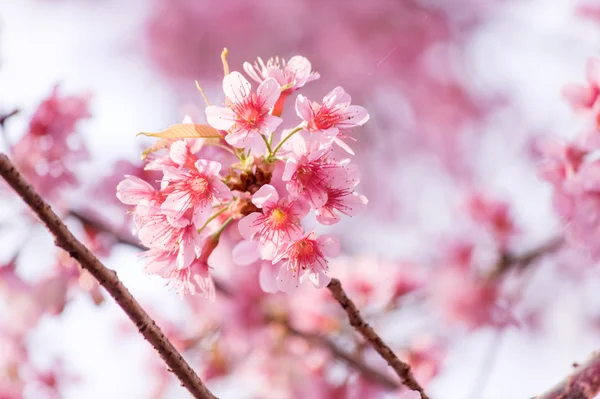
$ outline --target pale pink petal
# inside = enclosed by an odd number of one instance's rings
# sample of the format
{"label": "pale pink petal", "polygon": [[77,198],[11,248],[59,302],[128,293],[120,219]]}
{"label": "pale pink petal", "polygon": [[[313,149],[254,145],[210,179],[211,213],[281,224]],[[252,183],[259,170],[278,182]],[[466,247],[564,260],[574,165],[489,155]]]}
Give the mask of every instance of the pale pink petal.
{"label": "pale pink petal", "polygon": [[234,264],[241,266],[246,266],[254,263],[259,260],[258,241],[254,241],[242,240],[233,248],[232,253],[232,259]]}
{"label": "pale pink petal", "polygon": [[254,67],[250,63],[246,62],[244,62],[243,67],[244,70],[250,78],[259,83],[263,81],[263,78],[260,76],[258,74]]}
{"label": "pale pink petal", "polygon": [[328,197],[328,192],[324,189],[316,189],[318,190],[304,191],[304,195],[308,200],[311,204],[313,209],[317,209],[323,207],[327,203]]}
{"label": "pale pink petal", "polygon": [[259,254],[260,258],[264,260],[273,260],[277,256],[278,252],[283,247],[282,245],[278,246],[273,242],[269,240],[264,241],[260,241],[258,246]]}
{"label": "pale pink petal", "polygon": [[224,138],[229,144],[237,148],[244,148],[251,144],[255,135],[253,131],[244,129],[237,129],[229,134]]}
{"label": "pale pink petal", "polygon": [[335,257],[339,255],[340,251],[340,244],[339,240],[335,237],[328,235],[323,235],[319,237],[316,240],[319,245],[323,254],[324,255],[330,257]]}
{"label": "pale pink petal", "polygon": [[262,105],[264,109],[268,109],[272,108],[277,101],[280,95],[280,86],[274,78],[268,78],[260,84],[257,90],[257,96],[259,101]]}
{"label": "pale pink petal", "polygon": [[279,196],[276,190],[272,185],[266,184],[261,187],[252,197],[252,203],[258,207],[258,208],[262,208],[266,205],[273,204],[279,200]]}
{"label": "pale pink petal", "polygon": [[181,218],[184,214],[190,205],[191,201],[190,193],[185,191],[176,191],[167,196],[167,197],[161,206],[161,209],[168,218],[170,222],[174,222]]}
{"label": "pale pink petal", "polygon": [[184,140],[179,140],[173,143],[172,142],[169,152],[169,156],[171,160],[180,166],[185,165],[189,154],[189,150],[187,144]]}
{"label": "pale pink petal", "polygon": [[266,77],[272,78],[276,80],[279,84],[280,85],[284,85],[288,83],[285,78],[284,74],[283,73],[279,68],[275,67],[268,67],[266,70]]}
{"label": "pale pink petal", "polygon": [[310,211],[310,205],[302,199],[298,197],[294,202],[290,209],[291,212],[299,218],[301,219],[305,217]]}
{"label": "pale pink petal", "polygon": [[259,128],[260,133],[267,135],[276,130],[278,126],[282,123],[283,119],[279,117],[272,115],[266,115],[263,120]]}
{"label": "pale pink petal", "polygon": [[280,266],[279,264],[274,265],[268,262],[264,262],[261,267],[259,273],[259,283],[262,290],[267,293],[275,293],[280,291],[277,281],[278,273]]}
{"label": "pale pink petal", "polygon": [[123,203],[129,205],[137,205],[142,200],[152,198],[155,190],[149,183],[135,176],[129,175],[125,175],[125,179],[117,185],[117,198]]}
{"label": "pale pink petal", "polygon": [[287,269],[284,262],[284,265],[280,267],[277,276],[277,283],[279,290],[291,294],[295,292],[298,288],[300,284],[300,276],[298,273],[294,273],[291,269]]}
{"label": "pale pink petal", "polygon": [[295,105],[297,115],[303,120],[307,122],[312,120],[313,113],[310,100],[306,97],[302,95],[298,95]]}
{"label": "pale pink petal", "polygon": [[204,159],[200,159],[195,162],[195,166],[198,171],[205,174],[210,175],[218,176],[219,173],[221,169],[221,165],[219,162],[213,161],[209,161]]}
{"label": "pale pink petal", "polygon": [[345,113],[346,119],[342,122],[337,125],[342,129],[347,127],[360,126],[364,124],[368,121],[370,117],[368,111],[364,107],[356,105],[350,105]]}
{"label": "pale pink petal", "polygon": [[339,214],[335,212],[334,208],[328,207],[323,207],[315,210],[315,215],[318,222],[324,225],[332,225],[339,222],[341,218]]}
{"label": "pale pink petal", "polygon": [[288,159],[285,165],[284,171],[282,175],[282,181],[290,181],[296,172],[298,168],[298,161],[292,158]]}
{"label": "pale pink petal", "polygon": [[351,98],[349,94],[345,92],[343,88],[338,86],[325,96],[323,100],[323,106],[331,108],[339,104],[348,104],[351,102]]}
{"label": "pale pink petal", "polygon": [[212,206],[210,202],[205,202],[198,206],[194,209],[194,213],[192,218],[193,224],[194,222],[195,227],[199,229],[203,227],[206,222],[210,217],[212,210]]}
{"label": "pale pink petal", "polygon": [[211,302],[214,302],[216,298],[216,292],[214,282],[210,275],[202,276],[204,275],[196,274],[193,277],[193,279],[196,283],[202,292],[204,292],[205,299]]}
{"label": "pale pink petal", "polygon": [[227,98],[228,98],[233,102],[238,104],[243,102],[245,98],[250,95],[251,88],[251,84],[238,72],[234,71],[224,77],[223,82],[223,90]]}
{"label": "pale pink petal", "polygon": [[344,212],[349,216],[354,216],[364,211],[368,203],[368,199],[363,195],[353,192],[352,194],[345,197],[343,203],[345,207]]}
{"label": "pale pink petal", "polygon": [[220,130],[228,130],[234,126],[236,118],[235,114],[230,108],[224,107],[215,106],[211,105],[212,106],[207,106],[205,111],[207,119],[208,124],[214,128]]}
{"label": "pale pink petal", "polygon": [[195,245],[195,240],[191,234],[184,234],[181,239],[179,246],[179,250],[176,261],[176,265],[178,270],[185,269],[191,265],[194,260],[196,256]]}
{"label": "pale pink petal", "polygon": [[257,212],[254,212],[241,219],[238,223],[238,229],[240,233],[244,238],[248,240],[252,240],[253,236],[260,231],[260,226],[256,226],[256,220],[261,214]]}
{"label": "pale pink petal", "polygon": [[328,285],[331,280],[329,276],[324,273],[320,271],[309,271],[308,276],[313,285],[317,288],[322,288]]}
{"label": "pale pink petal", "polygon": [[288,62],[286,67],[289,71],[293,73],[295,77],[295,87],[300,87],[304,85],[307,81],[310,75],[312,66],[310,62],[307,58],[300,56],[293,56]]}
{"label": "pale pink petal", "polygon": [[233,196],[228,186],[218,178],[214,177],[211,179],[212,193],[215,198],[220,201],[223,202],[231,200]]}

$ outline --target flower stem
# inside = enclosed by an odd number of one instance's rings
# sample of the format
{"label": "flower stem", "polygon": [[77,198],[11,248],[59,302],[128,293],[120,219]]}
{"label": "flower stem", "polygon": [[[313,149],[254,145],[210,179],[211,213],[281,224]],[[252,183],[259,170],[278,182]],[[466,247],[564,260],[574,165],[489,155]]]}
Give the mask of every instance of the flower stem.
{"label": "flower stem", "polygon": [[197,230],[198,234],[199,234],[205,229],[207,225],[223,213],[228,209],[228,205],[230,204],[226,203],[228,204],[222,204],[223,208],[221,209],[211,216],[207,220],[202,227]]}
{"label": "flower stem", "polygon": [[303,126],[299,126],[295,128],[288,134],[288,135],[281,140],[273,150],[271,154],[271,157],[274,157],[283,144],[296,133],[301,130],[302,130]]}
{"label": "flower stem", "polygon": [[260,134],[261,137],[265,143],[266,147],[268,151],[269,156],[270,158],[273,154],[273,152],[271,148],[270,140],[266,138],[266,136],[262,134]]}

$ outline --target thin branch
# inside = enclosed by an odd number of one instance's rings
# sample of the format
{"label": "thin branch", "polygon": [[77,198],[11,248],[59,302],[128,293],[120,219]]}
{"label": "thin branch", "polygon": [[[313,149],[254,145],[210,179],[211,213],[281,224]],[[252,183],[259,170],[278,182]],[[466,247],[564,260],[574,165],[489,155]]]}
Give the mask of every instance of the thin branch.
{"label": "thin branch", "polygon": [[386,360],[389,366],[393,368],[396,373],[400,378],[403,384],[412,390],[417,391],[421,394],[422,399],[429,399],[421,386],[414,377],[408,364],[400,360],[392,350],[383,341],[370,325],[364,321],[357,307],[348,297],[338,279],[332,279],[327,287],[334,298],[346,312],[350,323],[379,354],[382,358]]}
{"label": "thin branch", "polygon": [[536,261],[559,250],[564,244],[564,238],[559,236],[553,238],[539,246],[521,254],[517,255],[508,253],[504,253],[496,265],[488,275],[489,280],[493,280],[498,278],[510,270],[519,269],[517,270],[522,270],[526,268]]}
{"label": "thin branch", "polygon": [[545,393],[534,399],[593,399],[600,391],[600,351],[594,353],[586,363],[577,367],[573,372],[557,385]]}
{"label": "thin branch", "polygon": [[285,321],[279,321],[281,325],[283,325],[290,334],[302,338],[306,341],[325,348],[329,350],[333,356],[345,362],[351,367],[362,374],[368,379],[372,381],[380,384],[390,389],[397,389],[401,386],[391,378],[368,365],[361,359],[348,353],[347,353],[341,349],[332,341],[322,335],[298,330]]}
{"label": "thin branch", "polygon": [[25,202],[37,215],[42,222],[55,237],[55,244],[66,251],[104,287],[129,317],[147,341],[151,343],[168,367],[195,398],[210,399],[216,399],[194,371],[147,313],[143,309],[122,283],[115,272],[105,267],[81,242],[76,239],[66,226],[51,208],[24,179],[6,155],[0,153],[0,174]]}

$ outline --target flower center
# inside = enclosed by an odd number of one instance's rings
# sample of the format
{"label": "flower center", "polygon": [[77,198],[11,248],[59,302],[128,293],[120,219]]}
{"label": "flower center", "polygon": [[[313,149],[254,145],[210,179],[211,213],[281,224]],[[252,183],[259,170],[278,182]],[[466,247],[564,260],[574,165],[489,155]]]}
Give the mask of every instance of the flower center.
{"label": "flower center", "polygon": [[270,218],[274,225],[280,225],[286,222],[288,218],[288,215],[279,208],[275,208],[271,213]]}
{"label": "flower center", "polygon": [[208,188],[208,183],[207,179],[201,176],[200,176],[193,178],[190,182],[190,190],[198,194],[202,194],[206,192]]}

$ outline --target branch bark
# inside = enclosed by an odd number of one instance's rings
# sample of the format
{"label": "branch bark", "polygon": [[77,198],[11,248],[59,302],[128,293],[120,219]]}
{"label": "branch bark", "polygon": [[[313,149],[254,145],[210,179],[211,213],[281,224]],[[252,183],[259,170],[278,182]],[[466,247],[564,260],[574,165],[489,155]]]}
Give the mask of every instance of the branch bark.
{"label": "branch bark", "polygon": [[69,253],[71,257],[78,261],[82,268],[90,272],[109,293],[137,327],[139,331],[144,337],[155,349],[168,366],[169,370],[177,376],[182,384],[195,398],[208,399],[216,399],[182,356],[122,283],[115,272],[105,267],[92,252],[73,236],[66,226],[51,208],[25,180],[5,154],[0,154],[0,174],[25,202],[37,215],[42,222],[55,237],[55,244]]}
{"label": "branch bark", "polygon": [[417,391],[421,394],[422,399],[429,399],[424,390],[422,386],[416,381],[408,364],[400,360],[387,344],[383,341],[370,325],[364,321],[357,307],[349,298],[343,289],[339,279],[332,279],[327,287],[336,301],[340,304],[347,314],[350,323],[379,354],[397,374],[400,378],[403,384],[412,390]]}
{"label": "branch bark", "polygon": [[534,399],[590,399],[595,398],[600,391],[600,351],[594,353],[586,363],[577,367],[574,371],[553,388],[545,393]]}

